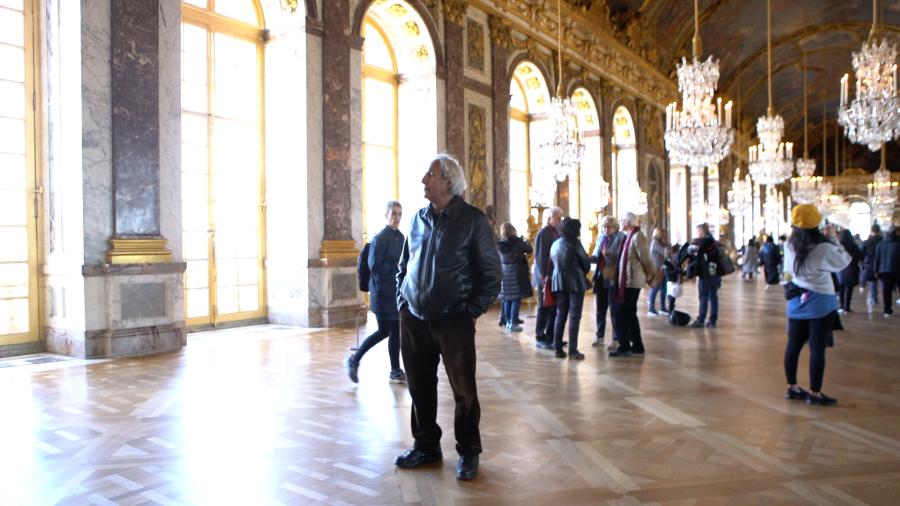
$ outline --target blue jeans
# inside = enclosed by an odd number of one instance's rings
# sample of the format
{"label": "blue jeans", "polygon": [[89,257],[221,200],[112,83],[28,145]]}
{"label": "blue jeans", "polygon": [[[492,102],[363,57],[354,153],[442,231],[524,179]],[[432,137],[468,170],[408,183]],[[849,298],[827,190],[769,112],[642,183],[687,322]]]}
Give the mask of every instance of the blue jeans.
{"label": "blue jeans", "polygon": [[521,299],[506,299],[502,301],[502,318],[506,323],[508,325],[512,326],[516,325],[516,320],[518,320],[521,301]]}
{"label": "blue jeans", "polygon": [[708,305],[710,310],[709,322],[715,325],[717,321],[718,311],[718,290],[721,286],[721,276],[715,276],[711,278],[700,278],[698,282],[699,302],[699,313],[697,319],[701,323],[706,321],[707,311]]}
{"label": "blue jeans", "polygon": [[657,294],[659,294],[659,299],[660,309],[664,311],[666,310],[666,306],[667,282],[664,280],[650,289],[649,300],[649,309],[652,313],[656,311],[656,302]]}

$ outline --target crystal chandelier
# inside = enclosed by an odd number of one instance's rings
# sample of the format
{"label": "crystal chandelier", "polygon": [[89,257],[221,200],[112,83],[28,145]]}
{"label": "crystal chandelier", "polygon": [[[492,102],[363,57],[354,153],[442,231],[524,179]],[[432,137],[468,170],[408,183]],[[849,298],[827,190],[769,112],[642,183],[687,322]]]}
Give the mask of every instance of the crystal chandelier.
{"label": "crystal chandelier", "polygon": [[699,32],[698,0],[694,0],[695,30],[693,40],[693,59],[689,63],[685,58],[676,66],[679,90],[682,94],[682,110],[678,110],[676,101],[671,103],[666,107],[666,121],[665,144],[672,164],[689,166],[693,174],[702,174],[705,167],[717,163],[728,154],[734,138],[734,130],[730,127],[732,105],[730,101],[724,105],[724,118],[722,99],[717,97],[714,105],[713,100],[719,77],[718,61],[709,56],[705,62],[700,60],[701,54]]}
{"label": "crystal chandelier", "polygon": [[872,213],[877,223],[884,225],[892,223],[895,206],[898,199],[897,195],[898,183],[891,181],[891,173],[887,170],[885,160],[885,148],[882,146],[882,162],[880,167],[874,174],[874,182],[868,184],[868,200],[872,208]]}
{"label": "crystal chandelier", "polygon": [[808,151],[808,108],[806,78],[807,74],[806,69],[806,58],[804,53],[803,60],[804,82],[804,156],[796,161],[796,167],[799,175],[791,179],[791,197],[794,202],[802,204],[810,204],[819,205],[824,187],[822,177],[814,176],[816,169],[816,164],[814,159],[809,158]]}
{"label": "crystal chandelier", "polygon": [[529,200],[533,208],[548,208],[553,206],[555,201],[557,185],[556,181],[552,175],[544,175],[536,172],[532,174],[532,184],[529,188]]}
{"label": "crystal chandelier", "polygon": [[735,172],[734,180],[730,189],[727,193],[727,207],[729,211],[737,217],[740,216],[753,205],[753,196],[752,183],[748,175],[742,180],[740,176],[740,168],[738,167]]}
{"label": "crystal chandelier", "polygon": [[752,179],[760,184],[769,185],[778,184],[790,177],[793,169],[792,152],[792,143],[783,143],[784,123],[782,116],[774,114],[772,95],[772,71],[771,32],[771,0],[767,1],[767,21],[768,87],[768,105],[767,114],[758,118],[757,125],[757,131],[760,144],[749,147],[749,169]]}
{"label": "crystal chandelier", "polygon": [[563,98],[562,31],[562,13],[560,0],[557,0],[559,17],[558,28],[558,53],[559,77],[556,97],[551,98],[549,117],[550,127],[550,134],[548,139],[539,145],[539,155],[543,163],[541,169],[546,172],[553,175],[556,181],[562,182],[576,173],[584,154],[584,146],[577,124],[576,108],[570,98]]}
{"label": "crystal chandelier", "polygon": [[773,186],[769,185],[765,191],[765,201],[763,205],[763,211],[767,230],[772,232],[779,233],[784,220],[784,207],[783,194]]}
{"label": "crystal chandelier", "polygon": [[897,95],[897,81],[896,46],[883,39],[880,44],[875,39],[877,21],[877,0],[873,0],[873,23],[867,40],[862,46],[860,52],[852,52],[852,64],[856,79],[856,98],[848,104],[848,74],[844,75],[841,80],[840,106],[838,121],[844,128],[847,136],[852,142],[867,145],[871,151],[877,151],[882,144],[900,136],[900,100]]}

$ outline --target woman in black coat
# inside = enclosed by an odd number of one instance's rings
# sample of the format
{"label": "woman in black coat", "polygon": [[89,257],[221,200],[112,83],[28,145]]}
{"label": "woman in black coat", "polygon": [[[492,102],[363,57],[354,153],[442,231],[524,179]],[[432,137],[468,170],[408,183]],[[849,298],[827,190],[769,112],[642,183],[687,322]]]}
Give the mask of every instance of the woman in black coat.
{"label": "woman in black coat", "polygon": [[502,302],[501,311],[500,326],[505,325],[509,332],[520,332],[524,329],[518,324],[519,311],[521,300],[532,295],[532,290],[529,277],[527,257],[533,250],[532,246],[516,234],[516,229],[508,222],[501,225],[501,237],[498,241],[498,247],[501,259],[501,265],[502,273],[500,298]]}
{"label": "woman in black coat", "polygon": [[838,277],[840,288],[840,308],[845,312],[852,312],[850,308],[853,290],[859,283],[860,277],[860,263],[863,257],[863,253],[853,239],[849,230],[845,229],[840,234],[839,242],[851,257],[851,263],[838,273]]}
{"label": "woman in black coat", "polygon": [[[554,329],[554,340],[555,354],[557,358],[584,359],[584,355],[578,351],[578,336],[585,292],[588,288],[586,275],[590,269],[589,257],[579,239],[581,224],[577,219],[565,218],[560,227],[561,237],[553,243],[550,253],[552,265],[551,285],[557,308]],[[569,324],[568,356],[563,350],[563,335],[568,318]]]}
{"label": "woman in black coat", "polygon": [[781,250],[775,245],[773,236],[767,236],[766,242],[760,252],[763,262],[766,281],[766,290],[771,285],[779,284],[780,274],[779,268],[781,263]]}

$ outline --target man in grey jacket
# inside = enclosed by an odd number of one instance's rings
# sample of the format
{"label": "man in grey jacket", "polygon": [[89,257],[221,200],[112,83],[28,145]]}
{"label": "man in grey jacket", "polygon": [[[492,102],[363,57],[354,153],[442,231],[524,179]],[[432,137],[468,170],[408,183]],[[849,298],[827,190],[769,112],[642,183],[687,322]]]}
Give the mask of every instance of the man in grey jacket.
{"label": "man in grey jacket", "polygon": [[412,399],[411,424],[414,446],[395,460],[397,467],[412,468],[441,460],[441,429],[437,423],[437,370],[439,362],[443,360],[456,403],[455,416],[455,434],[460,457],[456,470],[457,479],[470,480],[476,476],[480,454],[482,450],[479,430],[480,410],[476,387],[475,320],[488,309],[500,291],[501,278],[500,259],[494,234],[485,213],[465,202],[461,196],[466,187],[465,174],[455,158],[441,154],[433,160],[422,180],[425,197],[431,204],[417,212],[412,221],[399,263],[397,300],[400,313],[401,351],[407,374],[408,387]]}
{"label": "man in grey jacket", "polygon": [[546,224],[538,233],[535,239],[534,252],[534,267],[532,280],[537,292],[537,302],[538,308],[535,329],[536,346],[546,349],[553,349],[553,330],[556,314],[556,306],[543,307],[543,279],[549,275],[550,266],[549,255],[552,244],[560,237],[558,228],[563,217],[563,210],[558,207],[551,207],[546,210]]}

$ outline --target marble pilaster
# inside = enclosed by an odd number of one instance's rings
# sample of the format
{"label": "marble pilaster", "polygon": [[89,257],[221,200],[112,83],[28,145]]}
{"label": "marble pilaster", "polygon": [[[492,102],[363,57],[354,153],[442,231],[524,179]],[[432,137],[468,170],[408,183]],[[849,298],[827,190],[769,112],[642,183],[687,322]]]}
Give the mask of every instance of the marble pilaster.
{"label": "marble pilaster", "polygon": [[[445,37],[444,44],[447,67],[445,88],[446,98],[446,151],[462,162],[465,151],[465,100],[464,47],[464,26],[456,23],[447,16],[445,20]],[[460,22],[465,22],[463,18]]]}
{"label": "marble pilaster", "polygon": [[509,107],[508,98],[510,91],[509,76],[507,70],[509,58],[509,49],[501,42],[507,39],[496,32],[502,29],[492,20],[490,28],[491,32],[492,85],[494,96],[492,111],[493,117],[493,181],[494,203],[496,207],[496,221],[500,223],[509,221]]}

